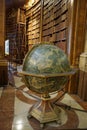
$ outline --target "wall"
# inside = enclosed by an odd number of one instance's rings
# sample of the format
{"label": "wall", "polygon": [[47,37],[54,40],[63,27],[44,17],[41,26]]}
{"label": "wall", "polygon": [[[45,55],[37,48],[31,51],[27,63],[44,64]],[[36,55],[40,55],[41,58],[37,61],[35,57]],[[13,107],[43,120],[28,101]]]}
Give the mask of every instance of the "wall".
{"label": "wall", "polygon": [[3,0],[0,2],[0,86],[2,86],[3,84],[3,86],[8,84],[8,64],[6,60],[4,58],[5,44],[5,1]]}
{"label": "wall", "polygon": [[[86,27],[85,25],[86,31],[85,42],[84,52],[87,52],[87,20],[86,21]],[[85,17],[87,18],[87,16]]]}
{"label": "wall", "polygon": [[87,5],[87,0],[71,0],[69,4],[69,7],[72,13],[71,15],[71,13],[69,14],[71,21],[70,20],[69,25],[71,28],[70,32],[69,30],[70,44],[70,61],[71,65],[77,68],[78,68],[78,73],[77,71],[76,75],[73,76],[71,81],[69,91],[71,92],[78,93],[78,84],[79,80],[82,80],[80,79],[79,78],[79,62],[80,54],[84,52],[85,40],[86,23],[86,14],[87,10],[86,12],[87,8],[86,9]]}
{"label": "wall", "polygon": [[4,36],[5,32],[5,28],[4,30],[5,24],[5,5],[4,0],[1,1],[3,2],[0,2],[0,58],[1,60],[4,56],[4,44],[5,34]]}

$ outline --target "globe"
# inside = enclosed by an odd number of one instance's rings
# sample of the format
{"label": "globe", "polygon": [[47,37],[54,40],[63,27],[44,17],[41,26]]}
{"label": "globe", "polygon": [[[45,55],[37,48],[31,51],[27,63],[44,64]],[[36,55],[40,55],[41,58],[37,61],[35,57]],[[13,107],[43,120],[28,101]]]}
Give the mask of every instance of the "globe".
{"label": "globe", "polygon": [[55,121],[59,123],[59,124],[61,123],[60,116],[60,111],[56,104],[52,103],[50,94],[48,93],[56,92],[56,94],[59,90],[63,89],[62,88],[67,82],[69,78],[69,75],[72,75],[72,70],[69,63],[67,56],[61,49],[56,46],[52,44],[46,43],[41,43],[32,47],[32,48],[26,55],[23,62],[23,68],[22,75],[23,73],[23,78],[27,87],[31,90],[42,95],[40,102],[38,99],[38,102],[32,106],[29,112],[28,118],[30,118],[32,116],[41,122],[41,127],[43,127],[43,124],[48,122]]}
{"label": "globe", "polygon": [[58,74],[61,74],[72,71],[71,70],[70,65],[66,54],[61,49],[54,45],[47,43],[44,44],[42,43],[36,45],[30,50],[25,57],[23,64],[23,72],[27,73],[24,75],[24,79],[26,84],[29,89],[38,93],[44,94],[48,91],[49,93],[52,92],[59,90],[68,80],[68,76],[64,75],[62,76],[58,76]]}

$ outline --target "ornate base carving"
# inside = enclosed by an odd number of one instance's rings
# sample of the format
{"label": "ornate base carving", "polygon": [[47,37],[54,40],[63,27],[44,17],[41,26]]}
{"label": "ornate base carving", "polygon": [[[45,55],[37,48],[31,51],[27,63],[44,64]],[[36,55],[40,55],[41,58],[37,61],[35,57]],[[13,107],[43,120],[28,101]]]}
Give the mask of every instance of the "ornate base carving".
{"label": "ornate base carving", "polygon": [[[30,118],[32,116],[38,120],[41,124],[53,121],[55,121],[60,124],[61,123],[60,118],[60,113],[61,111],[58,106],[54,106],[56,105],[49,101],[51,100],[48,99],[42,99],[41,102],[38,103],[31,107],[30,111],[29,112],[28,118]],[[40,126],[43,127],[43,125]]]}

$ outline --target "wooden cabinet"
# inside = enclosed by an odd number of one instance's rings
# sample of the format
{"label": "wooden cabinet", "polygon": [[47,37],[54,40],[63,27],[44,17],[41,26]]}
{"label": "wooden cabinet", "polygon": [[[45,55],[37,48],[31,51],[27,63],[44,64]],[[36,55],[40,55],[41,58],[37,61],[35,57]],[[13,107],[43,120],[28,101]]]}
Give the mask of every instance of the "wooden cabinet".
{"label": "wooden cabinet", "polygon": [[8,84],[8,65],[7,61],[3,60],[0,60],[0,86],[4,86]]}
{"label": "wooden cabinet", "polygon": [[79,83],[78,90],[78,94],[82,99],[87,101],[87,53],[85,52],[80,55],[79,68],[80,68],[79,75]]}
{"label": "wooden cabinet", "polygon": [[87,101],[87,72],[83,71],[80,70],[79,75],[79,82],[78,91],[78,95],[81,97],[79,98],[83,98],[82,99]]}

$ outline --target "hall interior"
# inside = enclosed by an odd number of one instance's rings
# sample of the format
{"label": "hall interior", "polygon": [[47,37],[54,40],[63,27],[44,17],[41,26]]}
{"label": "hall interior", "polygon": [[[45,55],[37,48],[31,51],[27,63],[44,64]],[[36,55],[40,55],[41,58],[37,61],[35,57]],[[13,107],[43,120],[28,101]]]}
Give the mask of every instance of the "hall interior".
{"label": "hall interior", "polygon": [[[48,130],[71,129],[87,129],[87,70],[87,13],[87,0],[20,0],[3,0],[0,3],[0,130],[42,130],[40,129]],[[41,43],[47,43],[47,42],[61,49],[67,57],[69,61],[71,67],[75,68],[77,70],[75,74],[71,76],[69,82],[65,85],[63,90],[51,94],[51,98],[53,102],[56,100],[64,103],[61,108],[61,124],[57,124],[54,122],[46,122],[44,128],[41,128],[40,125],[41,125],[39,121],[33,117],[30,119],[27,118],[29,109],[30,110],[31,106],[40,101],[41,95],[34,92],[28,89],[24,81],[23,77],[20,73],[23,68],[24,59],[27,53],[27,52],[31,52],[32,48],[37,45]]]}

